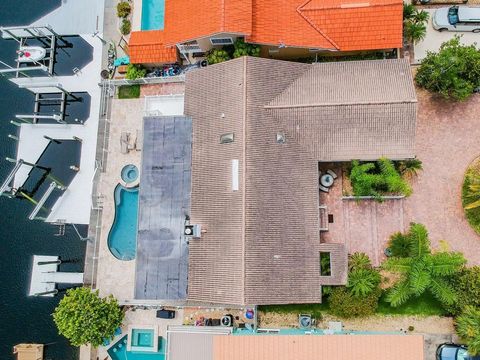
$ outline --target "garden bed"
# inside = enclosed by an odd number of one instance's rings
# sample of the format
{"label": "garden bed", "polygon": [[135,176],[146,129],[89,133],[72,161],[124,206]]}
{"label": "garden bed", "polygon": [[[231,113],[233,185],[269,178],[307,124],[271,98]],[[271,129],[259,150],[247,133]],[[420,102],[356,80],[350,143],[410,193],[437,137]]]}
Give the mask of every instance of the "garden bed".
{"label": "garden bed", "polygon": [[[470,204],[475,201],[480,200],[480,191],[471,191],[470,186],[474,183],[480,184],[480,157],[472,162],[465,173],[464,181],[462,189],[462,206],[464,207]],[[465,209],[465,215],[471,227],[480,235],[480,206],[470,209]]]}

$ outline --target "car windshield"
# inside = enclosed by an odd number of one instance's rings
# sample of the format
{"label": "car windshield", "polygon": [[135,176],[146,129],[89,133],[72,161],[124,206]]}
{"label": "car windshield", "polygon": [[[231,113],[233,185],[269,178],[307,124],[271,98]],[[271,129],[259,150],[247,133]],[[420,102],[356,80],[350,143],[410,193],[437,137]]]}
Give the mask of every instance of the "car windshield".
{"label": "car windshield", "polygon": [[450,7],[448,11],[448,20],[451,25],[453,25],[457,24],[459,20],[458,15],[458,7]]}
{"label": "car windshield", "polygon": [[466,349],[464,349],[460,348],[459,350],[458,348],[457,356],[456,360],[466,360],[471,359]]}

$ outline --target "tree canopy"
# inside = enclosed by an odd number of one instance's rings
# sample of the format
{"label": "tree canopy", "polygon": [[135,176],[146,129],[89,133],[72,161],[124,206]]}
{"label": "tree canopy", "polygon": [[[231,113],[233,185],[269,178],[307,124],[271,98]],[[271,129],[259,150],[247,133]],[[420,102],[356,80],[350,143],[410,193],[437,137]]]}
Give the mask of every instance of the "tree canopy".
{"label": "tree canopy", "polygon": [[405,240],[408,244],[408,250],[405,257],[398,256],[387,259],[382,265],[386,270],[396,272],[400,274],[401,278],[387,294],[387,301],[394,307],[402,304],[412,297],[418,297],[426,291],[430,291],[442,304],[449,305],[456,301],[456,293],[448,282],[447,278],[459,272],[463,267],[466,261],[461,253],[443,251],[432,253],[427,230],[424,225],[416,223],[412,223],[408,232],[404,234]]}
{"label": "tree canopy", "polygon": [[467,306],[462,314],[455,320],[456,330],[458,335],[467,343],[468,349],[469,354],[475,356],[480,354],[480,308],[476,308],[472,306]]}
{"label": "tree canopy", "polygon": [[113,337],[116,329],[121,325],[124,315],[118,304],[117,300],[112,296],[101,298],[97,291],[91,291],[89,288],[81,287],[68,290],[66,295],[60,302],[53,314],[53,318],[60,334],[66,337],[73,346],[80,346],[89,343],[96,347],[102,344],[105,338],[109,339]]}
{"label": "tree canopy", "polygon": [[473,45],[462,45],[460,42],[460,37],[456,37],[442,44],[438,53],[432,52],[428,52],[426,57],[422,61],[414,79],[418,85],[432,92],[437,93],[448,99],[461,100],[465,100],[471,96],[476,88],[480,87],[480,51]]}

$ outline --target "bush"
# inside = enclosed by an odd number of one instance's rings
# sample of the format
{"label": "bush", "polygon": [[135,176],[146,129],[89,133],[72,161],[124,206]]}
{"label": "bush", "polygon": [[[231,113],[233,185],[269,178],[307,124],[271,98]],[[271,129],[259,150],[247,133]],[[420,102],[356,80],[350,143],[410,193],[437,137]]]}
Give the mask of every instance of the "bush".
{"label": "bush", "polygon": [[334,287],[328,299],[330,311],[329,312],[334,315],[344,318],[363,317],[374,314],[378,306],[378,301],[381,293],[380,289],[377,289],[366,296],[357,297],[344,287]]}
{"label": "bush", "polygon": [[124,1],[117,3],[117,15],[119,18],[123,18],[127,17],[130,13],[131,11],[131,7],[129,3],[130,2]]}
{"label": "bush", "polygon": [[364,297],[379,289],[379,285],[381,281],[381,277],[378,271],[372,268],[368,269],[364,269],[360,268],[352,271],[348,274],[348,281],[346,286],[353,295],[357,297]]}
{"label": "bush", "polygon": [[120,30],[123,35],[128,35],[131,31],[131,22],[127,19],[123,19],[122,24]]}
{"label": "bush", "polygon": [[478,266],[469,268],[465,268],[459,273],[452,277],[449,282],[456,292],[456,302],[455,302],[449,306],[446,306],[446,310],[453,315],[458,315],[468,306],[480,307],[480,267]]}
{"label": "bush", "polygon": [[480,51],[473,45],[461,45],[459,36],[454,36],[456,37],[442,44],[438,53],[428,52],[426,57],[423,59],[415,77],[417,85],[429,91],[439,94],[447,99],[460,100],[465,100],[471,96],[476,88],[480,87]]}
{"label": "bush", "polygon": [[361,163],[358,161],[352,161],[352,167],[350,173],[350,179],[354,195],[357,196],[371,196],[380,201],[382,200],[382,195],[391,194],[402,194],[408,197],[411,193],[411,188],[396,169],[392,161],[382,158],[375,163],[373,162]]}
{"label": "bush", "polygon": [[418,171],[423,169],[422,161],[416,158],[412,159],[409,159],[395,162],[395,166],[398,172],[403,176],[408,177],[412,177],[417,175]]}
{"label": "bush", "polygon": [[72,345],[79,346],[90,343],[95,347],[101,345],[105,339],[112,339],[116,329],[121,325],[124,315],[118,304],[117,300],[112,296],[100,298],[98,294],[98,290],[93,292],[90,289],[83,287],[68,290],[65,296],[59,303],[53,314],[53,318],[60,334],[66,337]]}
{"label": "bush", "polygon": [[226,50],[220,49],[213,49],[207,53],[207,60],[209,64],[213,64],[220,63],[225,61],[230,60],[230,56]]}
{"label": "bush", "polygon": [[391,236],[388,245],[389,250],[390,248],[391,256],[395,257],[404,258],[409,256],[410,248],[410,238],[407,236],[399,232],[392,234]]}
{"label": "bush", "polygon": [[127,67],[126,78],[130,80],[132,80],[145,77],[147,72],[147,70],[141,66],[139,65],[129,64]]}
{"label": "bush", "polygon": [[455,321],[456,331],[459,337],[463,339],[467,343],[468,349],[469,354],[475,356],[480,354],[480,309],[472,306],[467,306],[464,310],[462,314]]}
{"label": "bush", "polygon": [[256,45],[245,43],[243,39],[240,38],[235,41],[234,46],[233,58],[237,58],[243,56],[251,56],[258,57],[260,54],[260,47]]}
{"label": "bush", "polygon": [[118,91],[118,98],[121,99],[126,99],[139,98],[140,96],[140,85],[125,85],[123,86],[119,86]]}
{"label": "bush", "polygon": [[371,266],[371,262],[369,258],[365,253],[360,252],[356,252],[350,255],[349,254],[348,265],[349,271],[352,271],[362,269],[369,269],[373,266]]}
{"label": "bush", "polygon": [[465,174],[464,182],[462,188],[462,205],[464,209],[466,217],[471,227],[480,235],[480,158],[477,159],[470,165]]}

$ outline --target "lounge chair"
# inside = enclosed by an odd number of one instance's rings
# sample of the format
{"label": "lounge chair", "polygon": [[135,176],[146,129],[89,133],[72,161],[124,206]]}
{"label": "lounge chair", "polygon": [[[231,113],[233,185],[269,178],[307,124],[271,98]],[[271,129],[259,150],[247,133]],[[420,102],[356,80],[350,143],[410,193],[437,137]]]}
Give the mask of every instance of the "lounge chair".
{"label": "lounge chair", "polygon": [[329,168],[326,172],[334,178],[332,179],[337,179],[338,176],[337,175],[333,170],[330,169]]}
{"label": "lounge chair", "polygon": [[328,193],[329,192],[329,188],[325,187],[321,185],[319,185],[319,189],[324,192]]}
{"label": "lounge chair", "polygon": [[137,140],[136,136],[135,138],[130,136],[128,144],[128,150],[131,151],[129,150],[134,150],[136,147]]}
{"label": "lounge chair", "polygon": [[123,154],[127,154],[129,150],[128,148],[129,144],[129,140],[130,134],[126,132],[122,132],[121,135],[120,141],[121,149],[121,153]]}
{"label": "lounge chair", "polygon": [[138,151],[140,151],[142,150],[143,142],[143,132],[144,131],[136,129],[136,145],[135,149]]}

